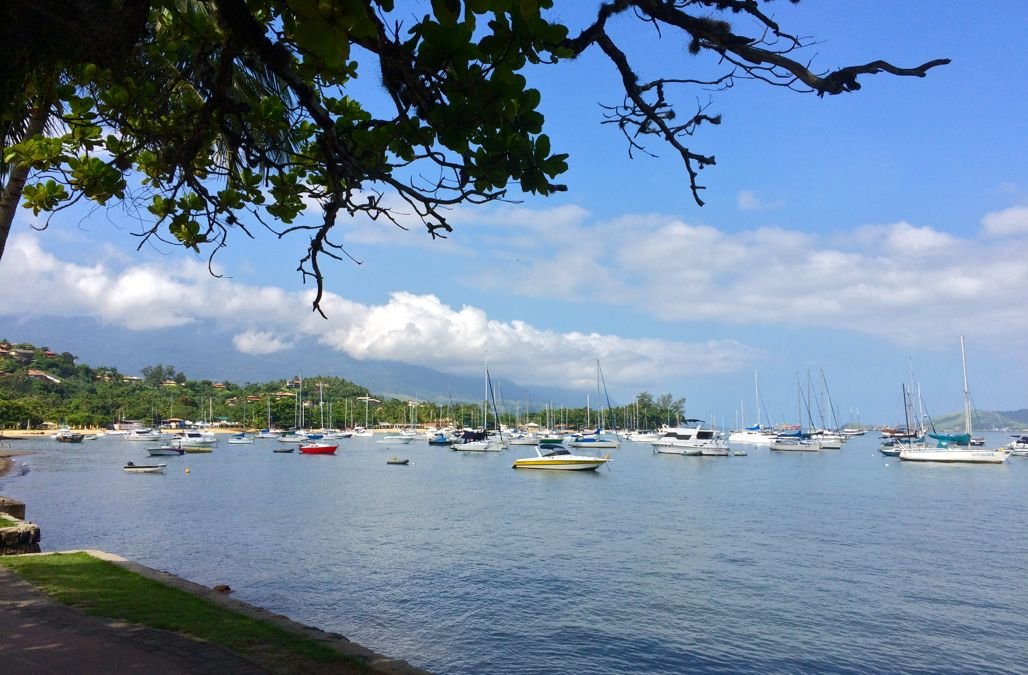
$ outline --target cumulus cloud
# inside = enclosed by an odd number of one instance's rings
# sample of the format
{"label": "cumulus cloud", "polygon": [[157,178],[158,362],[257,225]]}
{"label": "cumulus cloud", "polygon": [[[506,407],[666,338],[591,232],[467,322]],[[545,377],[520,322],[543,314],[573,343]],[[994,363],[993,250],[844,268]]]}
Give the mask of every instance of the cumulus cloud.
{"label": "cumulus cloud", "polygon": [[759,351],[734,340],[695,343],[578,332],[562,333],[518,321],[491,320],[484,309],[472,306],[450,307],[433,295],[394,291],[382,305],[361,304],[329,292],[322,298],[328,321],[309,311],[313,292],[291,293],[272,287],[257,287],[211,277],[204,263],[184,261],[118,267],[101,264],[88,267],[60,260],[42,248],[36,235],[16,235],[10,241],[0,273],[0,288],[26,288],[24,293],[0,293],[0,315],[66,315],[86,316],[131,330],[157,330],[192,322],[217,324],[234,332],[233,347],[246,354],[270,354],[290,349],[298,338],[310,337],[335,350],[360,360],[383,359],[422,365],[453,374],[480,374],[484,363],[494,364],[497,371],[538,385],[594,387],[595,361],[601,359],[610,386],[646,387],[669,378],[728,372],[750,367]]}
{"label": "cumulus cloud", "polygon": [[234,346],[239,352],[254,355],[264,355],[279,352],[289,348],[292,344],[288,340],[269,332],[248,330],[234,336],[232,340]]}
{"label": "cumulus cloud", "polygon": [[986,235],[992,237],[1012,237],[1028,235],[1028,206],[1016,206],[1003,210],[986,214],[981,221]]}
{"label": "cumulus cloud", "polygon": [[[763,228],[731,233],[653,213],[566,226],[557,234],[535,241],[532,262],[524,271],[504,270],[503,284],[525,295],[606,302],[645,311],[663,320],[693,323],[709,321],[751,325],[811,326],[869,334],[903,344],[936,344],[951,339],[957,326],[971,327],[996,338],[1018,339],[1028,327],[1028,312],[1009,310],[1023,305],[1024,288],[1028,287],[1028,241],[1007,239],[1002,242],[959,237],[936,229],[903,222],[862,227],[850,233],[827,236],[778,228]],[[1017,213],[1004,212],[1005,232],[1016,232]],[[483,270],[481,283],[488,283],[491,271]]]}

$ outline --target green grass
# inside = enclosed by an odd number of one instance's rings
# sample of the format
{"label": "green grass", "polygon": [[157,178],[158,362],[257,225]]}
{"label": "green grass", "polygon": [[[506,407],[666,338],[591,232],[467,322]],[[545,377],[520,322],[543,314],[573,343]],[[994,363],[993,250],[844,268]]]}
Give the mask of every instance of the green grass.
{"label": "green grass", "polygon": [[369,672],[367,665],[356,657],[348,656],[316,641],[296,635],[273,624],[244,616],[189,593],[150,579],[85,553],[0,557],[0,562],[59,601],[97,616],[116,619],[181,633],[222,645],[276,672],[301,672],[304,661],[312,665],[311,670],[323,669],[330,664],[340,672]]}
{"label": "green grass", "polygon": [[14,527],[20,524],[18,521],[9,518],[3,515],[0,515],[0,528]]}

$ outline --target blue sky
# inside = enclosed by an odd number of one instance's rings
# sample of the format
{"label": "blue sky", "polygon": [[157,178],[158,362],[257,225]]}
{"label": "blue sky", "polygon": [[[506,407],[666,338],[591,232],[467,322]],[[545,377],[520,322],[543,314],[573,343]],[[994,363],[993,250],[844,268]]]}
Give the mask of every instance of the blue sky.
{"label": "blue sky", "polygon": [[[595,361],[600,360],[612,399],[627,403],[638,391],[687,397],[687,413],[733,424],[744,404],[748,422],[753,416],[753,373],[758,370],[767,411],[775,421],[795,421],[797,379],[825,377],[844,421],[860,410],[864,421],[894,422],[901,416],[900,385],[914,373],[933,414],[960,409],[959,335],[967,336],[969,377],[976,405],[984,409],[1028,408],[1028,87],[1024,6],[1017,2],[807,2],[761,5],[792,33],[815,36],[819,43],[805,52],[816,70],[883,59],[904,67],[947,56],[953,62],[922,79],[864,75],[861,92],[822,99],[743,81],[710,99],[724,121],[691,139],[695,150],[717,155],[717,165],[703,172],[705,207],[693,203],[684,168],[669,149],[653,143],[654,157],[628,158],[624,138],[602,122],[601,104],[619,103],[613,67],[596,55],[534,73],[554,148],[571,153],[567,194],[453,211],[451,239],[433,242],[415,223],[408,232],[378,223],[343,223],[348,250],[363,264],[340,263],[328,270],[328,322],[310,312],[309,292],[295,271],[306,241],[238,238],[215,261],[223,279],[209,276],[205,260],[170,248],[135,251],[134,225],[117,208],[61,217],[40,233],[26,214],[17,221],[0,270],[0,334],[17,340],[20,319],[79,315],[84,332],[93,326],[130,331],[144,353],[158,332],[186,325],[232,349],[273,359],[313,341],[354,358],[403,361],[458,375],[479,374],[485,361],[495,375],[533,385],[595,392]],[[710,76],[710,57],[692,57],[671,35],[658,42],[648,27],[630,24],[618,28],[642,76]],[[684,114],[708,96],[691,89],[678,97]],[[564,5],[571,23],[582,23],[588,2]],[[63,336],[50,347],[78,354],[74,336]],[[173,364],[193,377],[189,363]]]}

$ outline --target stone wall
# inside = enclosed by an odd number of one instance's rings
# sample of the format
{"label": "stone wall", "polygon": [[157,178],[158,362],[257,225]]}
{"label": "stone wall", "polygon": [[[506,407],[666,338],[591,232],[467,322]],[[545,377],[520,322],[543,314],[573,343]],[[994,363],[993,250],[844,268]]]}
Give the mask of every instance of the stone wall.
{"label": "stone wall", "polygon": [[0,527],[0,555],[14,555],[26,553],[40,553],[40,530],[37,524],[24,522],[25,508],[23,503],[4,497],[0,497],[0,512],[19,522],[13,527]]}

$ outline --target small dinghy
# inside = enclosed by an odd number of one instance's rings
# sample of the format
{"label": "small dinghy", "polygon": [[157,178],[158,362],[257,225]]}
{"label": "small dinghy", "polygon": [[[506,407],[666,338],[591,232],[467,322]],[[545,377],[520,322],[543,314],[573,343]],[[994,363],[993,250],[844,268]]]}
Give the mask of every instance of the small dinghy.
{"label": "small dinghy", "polygon": [[290,453],[294,452],[295,448],[291,447],[283,447],[279,448],[272,449],[274,453]]}
{"label": "small dinghy", "polygon": [[407,458],[403,458],[393,457],[387,460],[387,464],[394,465],[408,465],[411,459]]}
{"label": "small dinghy", "polygon": [[137,465],[132,462],[128,462],[123,468],[125,472],[132,473],[146,473],[165,474],[167,464],[143,465]]}

